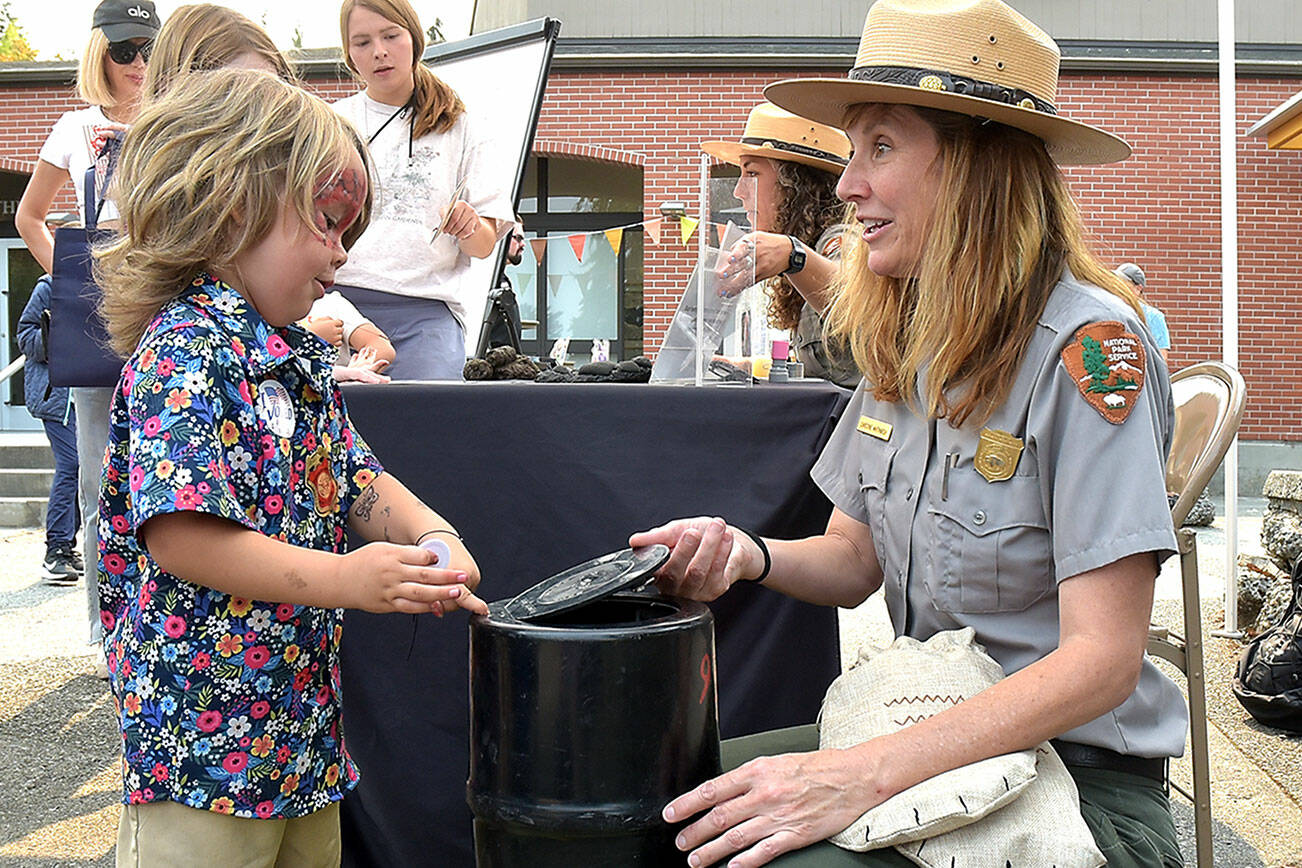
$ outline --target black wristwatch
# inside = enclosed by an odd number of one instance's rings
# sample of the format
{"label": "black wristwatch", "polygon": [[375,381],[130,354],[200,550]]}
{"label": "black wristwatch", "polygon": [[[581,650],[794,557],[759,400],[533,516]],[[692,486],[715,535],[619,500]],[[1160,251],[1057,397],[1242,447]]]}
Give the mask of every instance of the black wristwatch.
{"label": "black wristwatch", "polygon": [[788,275],[798,273],[805,267],[806,261],[806,252],[803,244],[795,236],[787,236],[792,243],[792,248],[789,259],[788,266],[783,273]]}

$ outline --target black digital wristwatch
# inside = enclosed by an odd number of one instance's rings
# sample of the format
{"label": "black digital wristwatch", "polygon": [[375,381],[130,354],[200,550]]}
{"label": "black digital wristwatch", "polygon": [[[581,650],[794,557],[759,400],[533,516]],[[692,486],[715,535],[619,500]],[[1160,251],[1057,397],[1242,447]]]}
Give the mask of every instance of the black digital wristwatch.
{"label": "black digital wristwatch", "polygon": [[783,273],[788,275],[798,273],[805,267],[806,261],[806,251],[804,246],[795,236],[787,236],[792,243],[792,248],[789,258],[788,266]]}

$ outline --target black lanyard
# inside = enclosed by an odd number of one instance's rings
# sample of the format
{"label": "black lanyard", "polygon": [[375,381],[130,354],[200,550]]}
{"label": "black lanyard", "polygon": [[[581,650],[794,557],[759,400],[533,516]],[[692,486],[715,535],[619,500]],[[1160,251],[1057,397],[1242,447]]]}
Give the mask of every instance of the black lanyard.
{"label": "black lanyard", "polygon": [[[370,135],[367,141],[369,147],[375,140],[394,119],[412,110],[412,104],[414,97],[414,91],[413,95],[409,97],[406,103],[395,111],[390,116],[374,133]],[[409,124],[408,149],[408,157],[409,161],[413,158],[414,116]]]}

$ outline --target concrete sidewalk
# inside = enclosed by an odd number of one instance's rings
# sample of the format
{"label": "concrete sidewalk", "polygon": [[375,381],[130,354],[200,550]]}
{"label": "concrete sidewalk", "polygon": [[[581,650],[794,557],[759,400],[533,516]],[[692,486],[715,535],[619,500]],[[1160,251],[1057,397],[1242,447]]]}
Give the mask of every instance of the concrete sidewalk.
{"label": "concrete sidewalk", "polygon": [[[84,588],[47,586],[39,578],[44,539],[37,530],[0,531],[0,868],[23,866],[112,866],[120,787],[117,735],[108,685],[94,676],[96,649],[86,644]],[[1302,741],[1256,725],[1229,694],[1229,680],[1239,644],[1230,640],[1207,638],[1207,660],[1216,865],[1234,868],[1302,868]],[[1220,626],[1224,568],[1223,517],[1215,527],[1198,531],[1201,586],[1207,632]],[[851,659],[860,643],[889,641],[890,633],[880,601],[876,599],[842,615],[843,656]],[[1155,619],[1175,627],[1178,620],[1178,568],[1174,557],[1166,564],[1159,582]],[[1243,553],[1258,553],[1262,501],[1243,500],[1240,516],[1240,543]],[[1177,825],[1187,859],[1192,863],[1192,814],[1185,800],[1173,794]],[[1173,763],[1173,780],[1188,787],[1188,759]]]}

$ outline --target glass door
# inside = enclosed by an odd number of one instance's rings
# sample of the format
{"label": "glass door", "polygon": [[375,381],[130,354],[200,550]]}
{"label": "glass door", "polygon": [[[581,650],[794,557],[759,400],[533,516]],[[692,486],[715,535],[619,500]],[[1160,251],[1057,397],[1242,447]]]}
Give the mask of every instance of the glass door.
{"label": "glass door", "polygon": [[[17,324],[37,280],[44,271],[27,250],[23,240],[16,238],[0,238],[0,250],[3,254],[4,261],[0,271],[0,297],[4,304],[4,315],[0,317],[0,368],[5,367],[20,354],[17,344]],[[25,430],[42,430],[41,424],[26,411],[23,390],[24,372],[20,371],[0,386],[0,431]]]}

